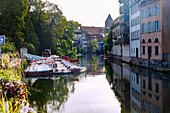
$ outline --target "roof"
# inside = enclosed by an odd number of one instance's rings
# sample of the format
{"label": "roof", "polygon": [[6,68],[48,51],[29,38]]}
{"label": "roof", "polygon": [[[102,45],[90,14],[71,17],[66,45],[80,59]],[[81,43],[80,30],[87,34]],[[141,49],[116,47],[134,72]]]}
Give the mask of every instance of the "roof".
{"label": "roof", "polygon": [[89,26],[83,26],[82,28],[88,32],[90,34],[105,34],[105,27],[97,27],[91,26],[93,27]]}
{"label": "roof", "polygon": [[107,21],[113,21],[113,20],[110,14],[109,14],[106,20]]}

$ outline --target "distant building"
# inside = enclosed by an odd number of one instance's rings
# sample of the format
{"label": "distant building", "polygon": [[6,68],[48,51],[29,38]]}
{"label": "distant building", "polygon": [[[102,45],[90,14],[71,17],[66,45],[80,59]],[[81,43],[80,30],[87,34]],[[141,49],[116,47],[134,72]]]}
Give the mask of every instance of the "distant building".
{"label": "distant building", "polygon": [[[87,26],[83,26],[82,29],[82,31],[84,35],[84,42],[85,40],[87,42],[86,46],[87,44],[87,51],[85,52],[91,52],[92,51],[91,48],[91,42],[93,39],[97,39],[99,43],[102,43],[101,40],[102,42],[105,35],[105,28],[103,27],[97,27],[91,26],[93,27]],[[101,44],[101,47],[98,47],[102,49],[103,47],[102,48],[103,44]]]}
{"label": "distant building", "polygon": [[156,60],[165,60],[170,59],[170,18],[170,1],[168,0],[141,0],[140,6],[141,18],[141,40],[140,38],[141,46],[141,58],[151,60],[149,59]]}
{"label": "distant building", "polygon": [[140,8],[139,6],[140,0],[129,0],[129,13],[130,11],[129,15],[130,19],[129,17],[130,21],[129,22],[130,34],[129,32],[130,38],[130,55],[131,57],[135,57],[140,58]]}
{"label": "distant building", "polygon": [[75,40],[73,42],[73,48],[74,50],[81,46],[81,42],[82,34],[81,30],[75,30],[74,33]]}
{"label": "distant building", "polygon": [[109,33],[107,32],[109,31],[111,26],[113,22],[113,20],[110,14],[109,14],[105,22],[105,33]]}

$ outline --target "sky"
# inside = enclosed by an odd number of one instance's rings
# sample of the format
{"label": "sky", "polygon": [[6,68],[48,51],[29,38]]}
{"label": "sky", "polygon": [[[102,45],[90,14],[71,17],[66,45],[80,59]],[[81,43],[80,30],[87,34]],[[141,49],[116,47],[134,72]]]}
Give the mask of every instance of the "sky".
{"label": "sky", "polygon": [[119,15],[119,5],[118,0],[47,0],[53,3],[57,4],[62,11],[64,16],[65,16],[67,20],[71,20],[79,22],[82,26],[87,26],[104,27],[105,25],[105,21],[107,18],[109,14],[110,14],[113,20],[117,18]]}

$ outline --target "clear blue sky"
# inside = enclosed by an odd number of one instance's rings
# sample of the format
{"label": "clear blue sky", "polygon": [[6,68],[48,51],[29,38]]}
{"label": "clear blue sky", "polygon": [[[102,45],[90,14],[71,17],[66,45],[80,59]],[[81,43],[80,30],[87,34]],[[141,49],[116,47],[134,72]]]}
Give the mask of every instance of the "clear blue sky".
{"label": "clear blue sky", "polygon": [[[105,23],[105,20],[110,13],[113,19],[114,20],[118,15],[119,17],[119,5],[118,0],[47,0],[49,1],[58,5],[59,5],[60,9],[62,10],[63,14],[67,19],[68,20],[72,20],[76,21],[80,23],[84,26],[89,26],[104,27]],[[46,0],[42,0],[44,1]]]}

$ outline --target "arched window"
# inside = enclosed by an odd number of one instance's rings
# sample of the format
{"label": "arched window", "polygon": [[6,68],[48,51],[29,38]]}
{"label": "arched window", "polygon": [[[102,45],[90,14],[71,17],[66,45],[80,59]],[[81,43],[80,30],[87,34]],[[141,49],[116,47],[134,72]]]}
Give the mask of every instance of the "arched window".
{"label": "arched window", "polygon": [[154,43],[159,43],[159,39],[157,38],[156,37]]}
{"label": "arched window", "polygon": [[150,39],[149,38],[148,43],[152,43],[152,40]]}
{"label": "arched window", "polygon": [[142,43],[145,43],[145,40],[143,38]]}

